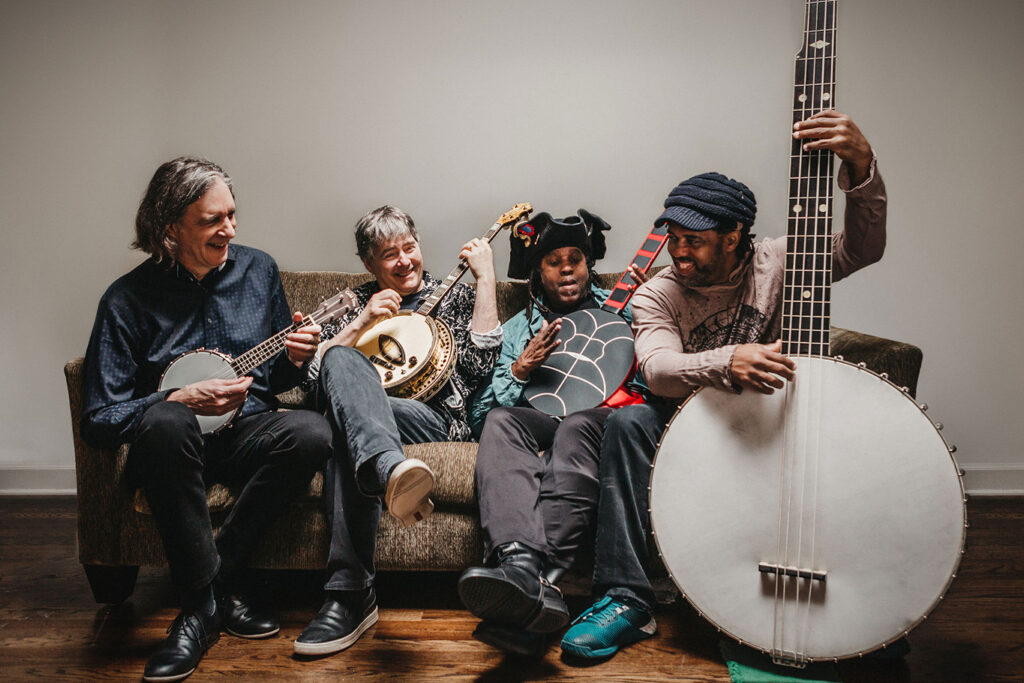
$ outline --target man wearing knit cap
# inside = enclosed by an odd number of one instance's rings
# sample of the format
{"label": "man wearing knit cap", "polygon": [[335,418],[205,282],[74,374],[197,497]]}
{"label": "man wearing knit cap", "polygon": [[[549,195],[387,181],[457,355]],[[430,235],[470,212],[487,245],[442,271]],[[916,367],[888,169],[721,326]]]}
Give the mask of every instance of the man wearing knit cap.
{"label": "man wearing knit cap", "polygon": [[[795,364],[781,353],[781,305],[786,256],[786,236],[754,243],[751,231],[757,210],[754,195],[746,185],[718,173],[703,173],[682,182],[671,191],[656,224],[668,224],[667,248],[673,263],[640,288],[632,300],[636,357],[646,382],[658,400],[617,410],[606,422],[604,441],[622,455],[601,460],[593,590],[603,597],[575,621],[562,640],[562,650],[586,658],[608,657],[625,645],[653,635],[655,597],[647,577],[649,519],[648,492],[651,465],[657,444],[676,406],[699,386],[772,393],[794,377]],[[837,183],[846,195],[845,229],[833,237],[833,282],[881,258],[885,243],[886,193],[870,144],[848,116],[827,110],[795,125],[794,138],[805,140],[804,149],[830,149],[842,160]]]}

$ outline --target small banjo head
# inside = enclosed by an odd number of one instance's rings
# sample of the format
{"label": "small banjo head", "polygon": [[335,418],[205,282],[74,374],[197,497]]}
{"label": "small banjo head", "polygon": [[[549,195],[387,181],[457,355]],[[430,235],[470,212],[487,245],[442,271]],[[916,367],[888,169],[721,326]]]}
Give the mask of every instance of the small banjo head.
{"label": "small banjo head", "polygon": [[630,326],[620,315],[596,308],[577,311],[562,318],[562,326],[558,336],[561,343],[540,368],[532,373],[525,391],[525,397],[532,407],[552,416],[563,417],[578,411],[596,407],[605,401],[620,387],[632,368],[634,360],[634,344]]}
{"label": "small banjo head", "polygon": [[[238,376],[231,364],[231,357],[216,350],[199,349],[184,353],[175,359],[164,371],[158,384],[158,391],[163,391],[214,378],[227,379],[234,379]],[[203,434],[216,433],[230,423],[241,409],[240,405],[232,412],[217,416],[195,415]]]}

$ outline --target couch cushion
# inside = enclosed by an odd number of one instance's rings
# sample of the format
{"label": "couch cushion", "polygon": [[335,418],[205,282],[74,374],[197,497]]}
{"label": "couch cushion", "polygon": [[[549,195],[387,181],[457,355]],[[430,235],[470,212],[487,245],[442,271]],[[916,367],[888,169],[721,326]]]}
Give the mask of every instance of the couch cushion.
{"label": "couch cushion", "polygon": [[[476,504],[474,488],[474,477],[477,443],[441,442],[437,443],[409,445],[404,449],[407,456],[421,459],[431,468],[437,478],[432,498],[438,508],[474,508]],[[235,502],[242,488],[217,483],[209,487],[207,493],[207,501],[211,514],[215,515],[226,512]],[[305,495],[299,499],[298,504],[322,506],[323,472],[318,472],[312,479]],[[134,492],[133,507],[137,512],[147,515],[153,514],[141,489]]]}

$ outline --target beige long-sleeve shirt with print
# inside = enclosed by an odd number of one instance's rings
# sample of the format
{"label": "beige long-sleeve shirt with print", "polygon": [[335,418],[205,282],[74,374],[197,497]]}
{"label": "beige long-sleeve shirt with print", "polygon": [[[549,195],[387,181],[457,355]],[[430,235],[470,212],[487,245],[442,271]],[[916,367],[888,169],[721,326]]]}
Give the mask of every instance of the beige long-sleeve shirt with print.
{"label": "beige long-sleeve shirt with print", "polygon": [[[752,253],[730,276],[727,283],[702,287],[687,287],[670,266],[639,288],[632,300],[636,356],[644,377],[654,394],[671,399],[685,398],[697,387],[706,386],[733,389],[730,368],[733,354],[738,345],[745,343],[770,343],[780,337],[782,292],[786,255],[786,236],[757,242]],[[840,188],[846,195],[844,230],[833,235],[833,282],[881,259],[885,247],[887,198],[883,181],[877,169],[877,159],[872,159],[868,180],[850,189],[849,169],[845,163],[841,165],[837,180]]]}

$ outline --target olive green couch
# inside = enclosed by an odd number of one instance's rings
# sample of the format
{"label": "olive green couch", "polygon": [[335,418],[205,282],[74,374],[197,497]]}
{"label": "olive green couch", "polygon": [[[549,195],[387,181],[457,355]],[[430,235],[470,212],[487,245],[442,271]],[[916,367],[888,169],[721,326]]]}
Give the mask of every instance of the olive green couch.
{"label": "olive green couch", "polygon": [[[139,566],[160,566],[166,564],[162,545],[142,494],[127,487],[124,477],[127,449],[112,450],[93,448],[82,440],[79,429],[83,394],[82,358],[66,363],[65,370],[69,395],[77,474],[79,559],[84,567],[97,602],[120,602],[132,593]],[[414,526],[402,529],[389,515],[382,516],[375,559],[379,570],[459,571],[482,561],[482,547],[479,520],[474,491],[475,443],[435,443],[406,446],[407,455],[425,460],[438,477],[433,497],[436,507],[434,515]],[[325,567],[329,535],[321,498],[322,474],[317,474],[306,492],[273,526],[253,554],[253,566],[265,568],[314,569]],[[852,362],[863,362],[874,371],[887,373],[892,381],[914,392],[922,358],[921,350],[914,346],[833,327],[832,351]],[[292,310],[312,311],[320,301],[347,286],[355,286],[368,280],[369,275],[334,272],[283,272],[282,279]],[[526,291],[523,283],[498,283],[498,306],[503,321],[526,305]],[[215,526],[223,519],[237,492],[218,484],[209,488],[208,499]],[[302,408],[304,398],[298,389],[281,396],[284,407]],[[618,274],[601,275],[601,286],[610,287],[619,278]]]}

